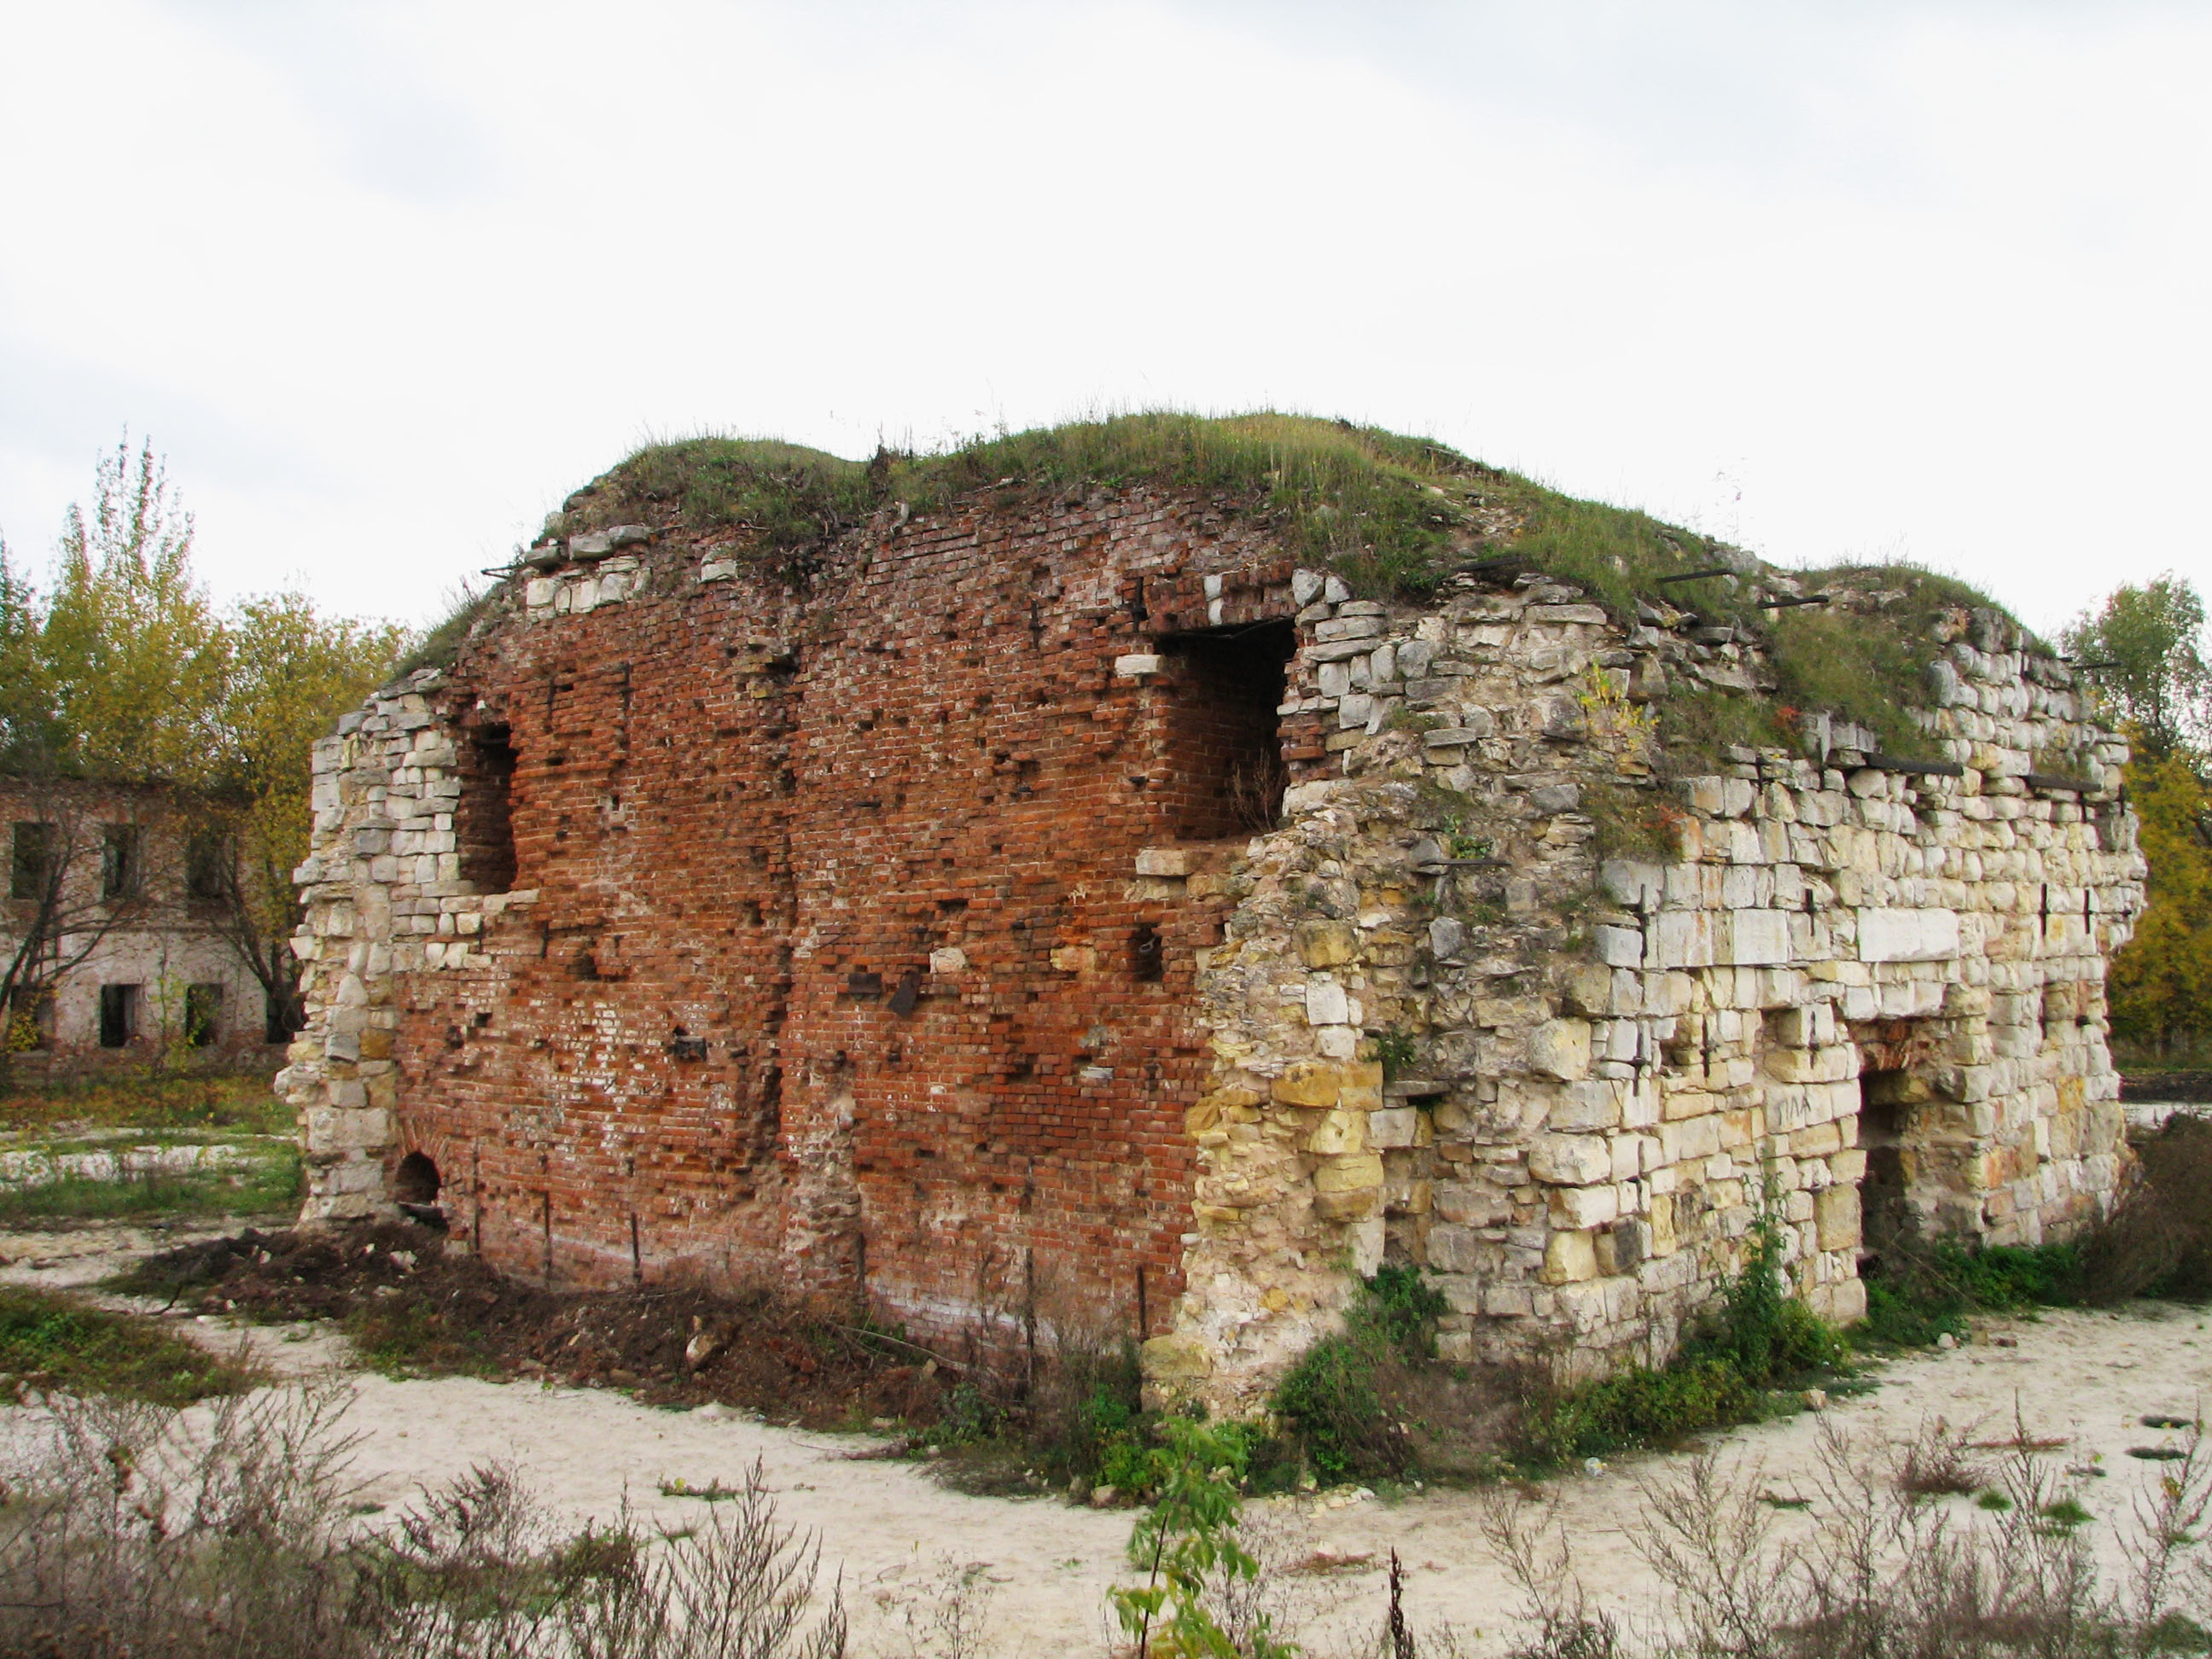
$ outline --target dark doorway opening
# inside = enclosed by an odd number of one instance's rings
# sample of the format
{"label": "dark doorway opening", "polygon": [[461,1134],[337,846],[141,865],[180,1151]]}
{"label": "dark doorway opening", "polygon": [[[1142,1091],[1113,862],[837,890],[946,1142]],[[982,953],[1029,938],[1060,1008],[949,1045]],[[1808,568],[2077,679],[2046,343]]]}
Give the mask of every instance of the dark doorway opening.
{"label": "dark doorway opening", "polygon": [[1862,1183],[1863,1255],[1878,1265],[1882,1255],[1917,1231],[1919,1224],[1910,1203],[1911,1188],[1919,1172],[1912,1144],[1916,1109],[1932,1097],[1928,1085],[1911,1071],[1876,1069],[1862,1072],[1860,1081],[1859,1139],[1867,1159]]}
{"label": "dark doorway opening", "polygon": [[481,893],[502,893],[513,890],[517,872],[517,858],[512,819],[512,782],[518,759],[507,726],[489,724],[460,734],[462,793],[457,805],[455,822],[462,878],[473,884]]}
{"label": "dark doorway opening", "polygon": [[1175,668],[1162,684],[1170,698],[1164,736],[1169,776],[1162,793],[1169,834],[1176,840],[1218,840],[1249,835],[1274,826],[1290,777],[1281,751],[1279,709],[1285,691],[1285,665],[1296,646],[1295,629],[1288,620],[1165,636],[1157,645]]}
{"label": "dark doorway opening", "polygon": [[102,1048],[120,1048],[127,1046],[137,1034],[140,987],[136,984],[109,984],[100,988],[99,1043]]}

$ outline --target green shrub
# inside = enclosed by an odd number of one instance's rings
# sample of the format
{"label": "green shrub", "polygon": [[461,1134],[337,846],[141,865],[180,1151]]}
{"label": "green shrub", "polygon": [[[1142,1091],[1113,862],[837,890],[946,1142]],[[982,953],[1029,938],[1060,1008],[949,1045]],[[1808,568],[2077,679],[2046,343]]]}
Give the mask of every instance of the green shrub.
{"label": "green shrub", "polygon": [[1355,1301],[1352,1316],[1354,1323],[1371,1326],[1379,1337],[1407,1359],[1434,1358],[1436,1321],[1449,1310],[1449,1304],[1418,1268],[1407,1265],[1384,1264],[1364,1284],[1362,1293]]}
{"label": "green shrub", "polygon": [[2097,1299],[2085,1273],[2084,1244],[2071,1243],[2033,1247],[1976,1246],[1952,1237],[1925,1242],[1908,1236],[1895,1241],[1882,1252],[1879,1273],[1867,1279],[1868,1316],[1851,1333],[1854,1342],[1862,1346],[1928,1346],[1947,1334],[1962,1341],[1968,1334],[1967,1316],[1973,1312],[2014,1312],[2038,1306],[2064,1306]]}
{"label": "green shrub", "polygon": [[1634,1367],[1561,1394],[1528,1418],[1527,1445],[1539,1464],[1554,1464],[1637,1447],[1668,1446],[1694,1433],[1760,1419],[1765,1413],[1765,1392],[1724,1358],[1710,1355],[1682,1358],[1663,1368]]}
{"label": "green shrub", "polygon": [[1784,1234],[1771,1202],[1754,1221],[1744,1266],[1724,1286],[1719,1305],[1669,1364],[1660,1368],[1635,1367],[1562,1392],[1538,1395],[1524,1409],[1522,1437],[1525,1453],[1540,1464],[1599,1455],[1632,1447],[1670,1445],[1692,1434],[1763,1419],[1773,1407],[1775,1392],[1844,1366],[1847,1351],[1837,1332],[1789,1293],[1784,1267]]}
{"label": "green shrub", "polygon": [[1371,1338],[1355,1333],[1324,1338],[1306,1351],[1278,1386],[1273,1402],[1276,1413],[1301,1440],[1316,1475],[1325,1481],[1338,1482],[1371,1472],[1394,1473],[1375,1376],[1378,1355]]}
{"label": "green shrub", "polygon": [[1405,1432],[1386,1411],[1379,1376],[1389,1368],[1433,1358],[1436,1320],[1449,1305],[1416,1267],[1387,1264],[1362,1285],[1347,1312],[1346,1333],[1323,1339],[1307,1350],[1277,1387],[1273,1409],[1300,1442],[1315,1474],[1330,1482],[1398,1474],[1408,1466],[1410,1449]]}

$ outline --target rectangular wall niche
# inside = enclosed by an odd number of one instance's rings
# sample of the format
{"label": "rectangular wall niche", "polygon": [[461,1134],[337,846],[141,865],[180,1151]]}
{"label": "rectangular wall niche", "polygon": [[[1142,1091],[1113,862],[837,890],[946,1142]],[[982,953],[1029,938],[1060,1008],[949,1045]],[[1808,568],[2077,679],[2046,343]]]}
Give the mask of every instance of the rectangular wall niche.
{"label": "rectangular wall niche", "polygon": [[1245,627],[1199,631],[1163,637],[1157,648],[1172,665],[1160,688],[1168,700],[1162,737],[1168,780],[1161,793],[1167,834],[1177,840],[1217,840],[1248,836],[1274,825],[1289,776],[1281,752],[1279,708],[1285,696],[1285,667],[1296,645],[1293,626],[1283,620]]}
{"label": "rectangular wall niche", "polygon": [[486,724],[463,734],[459,745],[461,794],[456,807],[455,823],[462,879],[472,883],[480,893],[503,893],[513,890],[518,868],[512,817],[512,783],[518,759],[507,726]]}

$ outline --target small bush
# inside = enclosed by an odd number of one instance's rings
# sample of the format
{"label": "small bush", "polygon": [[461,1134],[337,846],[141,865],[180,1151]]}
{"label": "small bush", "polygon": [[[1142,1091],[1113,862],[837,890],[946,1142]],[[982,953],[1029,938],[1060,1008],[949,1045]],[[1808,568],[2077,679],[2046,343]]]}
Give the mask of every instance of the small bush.
{"label": "small bush", "polygon": [[1343,1334],[1326,1338],[1308,1349],[1277,1387],[1273,1408],[1299,1440],[1316,1476],[1329,1481],[1392,1476],[1405,1473],[1413,1459],[1409,1430],[1385,1408],[1383,1388],[1395,1370],[1434,1358],[1436,1319],[1449,1308],[1442,1295],[1413,1267],[1386,1264],[1356,1292]]}
{"label": "small bush", "polygon": [[1724,1288],[1719,1306],[1668,1364],[1657,1368],[1638,1366],[1565,1391],[1536,1390],[1524,1409],[1522,1436],[1524,1455],[1541,1465],[1638,1447],[1675,1445],[1696,1433],[1760,1419],[1772,1410],[1775,1392],[1845,1366],[1847,1352],[1839,1335],[1787,1291],[1781,1228],[1770,1206],[1755,1220],[1745,1265]]}

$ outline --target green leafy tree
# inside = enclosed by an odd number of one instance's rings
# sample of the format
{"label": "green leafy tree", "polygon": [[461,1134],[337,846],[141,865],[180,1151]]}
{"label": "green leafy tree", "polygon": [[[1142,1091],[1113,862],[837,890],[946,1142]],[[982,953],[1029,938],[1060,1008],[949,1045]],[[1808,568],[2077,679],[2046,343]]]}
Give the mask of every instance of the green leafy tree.
{"label": "green leafy tree", "polygon": [[2140,845],[2148,865],[2148,905],[2132,939],[2112,962],[2109,982],[2115,1035],[2131,1047],[2165,1059],[2201,1049],[2212,1030],[2212,787],[2184,754],[2176,753],[2161,759],[2139,759],[2129,768],[2130,796],[2140,821]]}
{"label": "green leafy tree", "polygon": [[305,595],[285,593],[243,602],[225,623],[220,690],[212,715],[216,740],[199,769],[182,774],[197,793],[196,827],[203,847],[221,849],[211,866],[222,886],[222,922],[240,953],[292,1026],[298,1025],[298,966],[288,944],[304,912],[290,874],[307,853],[312,817],[309,750],[335,720],[390,674],[408,641],[398,627],[319,617]]}
{"label": "green leafy tree", "polygon": [[15,568],[4,542],[0,540],[0,772],[19,775],[35,768],[54,746],[52,704],[39,649],[40,619],[35,591],[27,577]]}
{"label": "green leafy tree", "polygon": [[2168,574],[2142,586],[2124,585],[2067,631],[2065,643],[2076,659],[2107,664],[2097,673],[2134,748],[2126,784],[2141,825],[2141,847],[2148,863],[2147,907],[2131,940],[2114,958],[2109,980],[2114,1034],[2129,1046],[2163,1060],[2201,1049],[2212,1031],[2212,647],[2207,647],[2205,604],[2192,585]]}
{"label": "green leafy tree", "polygon": [[2075,660],[2110,664],[2097,673],[2141,756],[2155,761],[2186,752],[2201,769],[2212,745],[2212,656],[2204,641],[2206,615],[2203,600],[2191,584],[2168,573],[2143,586],[2124,585],[2066,631],[2063,641]]}
{"label": "green leafy tree", "polygon": [[1186,1418],[1170,1416],[1157,1425],[1165,1444],[1167,1472],[1153,1506],[1138,1521],[1127,1548],[1130,1560],[1147,1575],[1143,1586],[1112,1588],[1108,1595],[1123,1630],[1133,1641],[1138,1659],[1171,1655],[1176,1659],[1291,1659],[1297,1648],[1273,1638],[1270,1620],[1263,1615],[1241,1641],[1222,1627],[1208,1604],[1208,1589],[1222,1577],[1250,1580],[1258,1577],[1259,1564],[1238,1541],[1235,1527],[1241,1506],[1237,1484],[1248,1457],[1245,1439],[1235,1425],[1212,1426]]}
{"label": "green leafy tree", "polygon": [[217,742],[224,652],[223,623],[190,567],[193,526],[149,445],[133,455],[125,443],[98,463],[92,511],[70,507],[57,556],[54,581],[40,619],[38,647],[52,712],[54,769],[66,775],[124,781],[174,780],[191,771]]}

